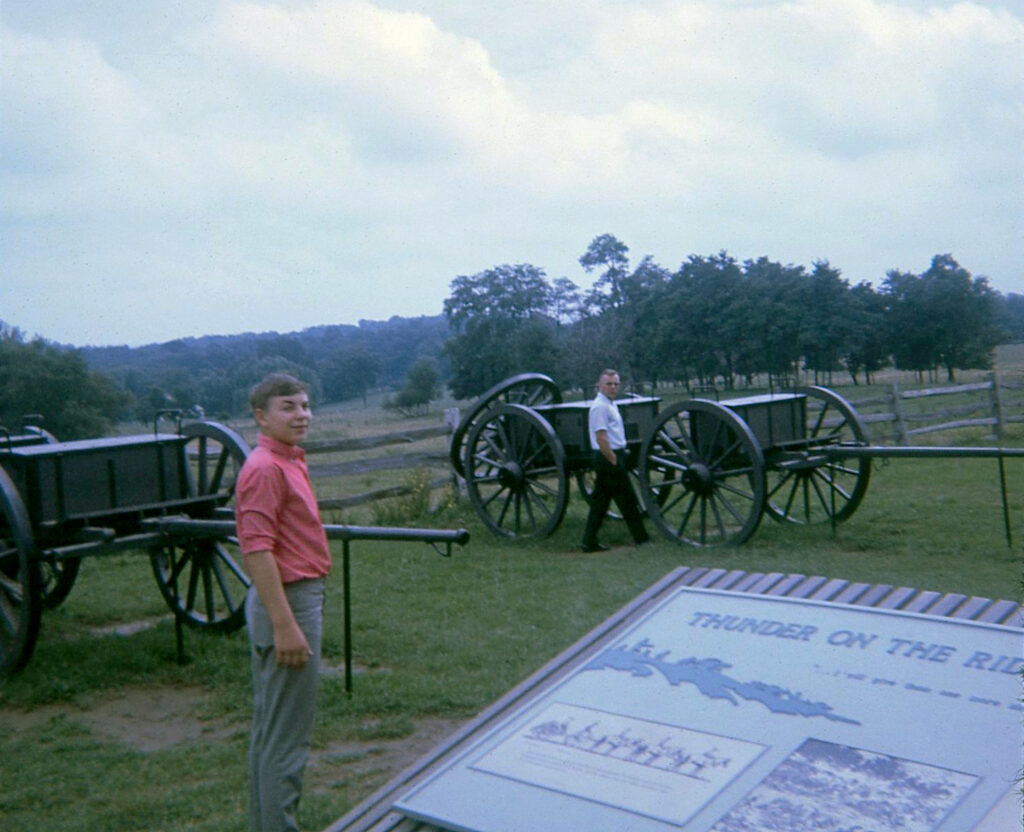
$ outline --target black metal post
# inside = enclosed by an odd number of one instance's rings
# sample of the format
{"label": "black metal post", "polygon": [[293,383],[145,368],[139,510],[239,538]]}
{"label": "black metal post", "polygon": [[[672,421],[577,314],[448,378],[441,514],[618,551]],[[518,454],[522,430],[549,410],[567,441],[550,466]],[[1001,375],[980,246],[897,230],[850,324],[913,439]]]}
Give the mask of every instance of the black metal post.
{"label": "black metal post", "polygon": [[998,462],[1004,521],[1006,539],[1008,548],[1012,548],[1012,540],[1010,520],[1005,474],[1004,457],[1002,453],[998,457]]}
{"label": "black metal post", "polygon": [[351,616],[350,567],[350,542],[347,538],[343,540],[343,625],[345,648],[345,688],[347,695],[351,698],[353,685],[352,680],[352,657]]}
{"label": "black metal post", "polygon": [[[177,663],[180,667],[186,664],[186,659],[184,651],[183,625],[182,616],[180,610],[180,601],[177,581],[170,581],[172,589],[174,616],[175,632],[177,656]],[[169,565],[169,574],[173,573],[175,566],[172,547],[171,553],[168,557]]]}
{"label": "black metal post", "polygon": [[[176,612],[174,616],[175,620],[175,628],[177,655],[177,662],[180,667],[187,663],[184,651],[182,616]],[[175,596],[175,606],[179,601]]]}

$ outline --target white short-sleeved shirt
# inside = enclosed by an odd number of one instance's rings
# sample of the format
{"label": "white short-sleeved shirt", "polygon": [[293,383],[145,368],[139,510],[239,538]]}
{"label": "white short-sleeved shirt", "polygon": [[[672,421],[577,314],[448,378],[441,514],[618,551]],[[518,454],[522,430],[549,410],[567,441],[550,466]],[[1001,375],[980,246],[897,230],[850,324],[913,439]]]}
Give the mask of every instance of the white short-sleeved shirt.
{"label": "white short-sleeved shirt", "polygon": [[596,435],[597,431],[606,430],[609,443],[613,450],[619,450],[627,447],[623,421],[617,406],[611,399],[599,392],[591,404],[589,412],[589,433],[592,450],[599,450]]}

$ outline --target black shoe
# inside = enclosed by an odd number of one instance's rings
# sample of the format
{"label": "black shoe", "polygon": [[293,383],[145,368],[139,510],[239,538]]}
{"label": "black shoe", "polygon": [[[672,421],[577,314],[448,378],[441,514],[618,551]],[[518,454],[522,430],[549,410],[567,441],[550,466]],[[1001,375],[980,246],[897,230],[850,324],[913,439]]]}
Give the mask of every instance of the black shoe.
{"label": "black shoe", "polygon": [[647,539],[636,544],[636,548],[641,549],[654,548],[655,545],[653,541],[649,539]]}
{"label": "black shoe", "polygon": [[589,546],[585,545],[581,546],[582,551],[585,553],[592,553],[609,551],[611,547],[605,544],[597,543]]}

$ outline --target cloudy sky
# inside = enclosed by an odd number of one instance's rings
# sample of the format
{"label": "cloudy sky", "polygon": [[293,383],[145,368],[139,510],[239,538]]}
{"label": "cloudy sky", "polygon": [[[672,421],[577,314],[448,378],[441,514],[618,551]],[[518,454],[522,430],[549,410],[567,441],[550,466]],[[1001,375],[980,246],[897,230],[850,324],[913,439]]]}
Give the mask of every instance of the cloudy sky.
{"label": "cloudy sky", "polygon": [[673,270],[689,255],[717,253],[807,265],[826,258],[850,281],[879,283],[890,268],[921,273],[936,253],[947,253],[1002,292],[1024,290],[1024,5],[1016,0],[499,0],[2,0],[0,15],[0,319],[29,333],[70,344],[141,344],[199,335],[275,330],[440,313],[452,278],[505,263],[530,263],[589,288],[577,260],[595,236],[610,232],[628,245],[634,265],[646,254]]}

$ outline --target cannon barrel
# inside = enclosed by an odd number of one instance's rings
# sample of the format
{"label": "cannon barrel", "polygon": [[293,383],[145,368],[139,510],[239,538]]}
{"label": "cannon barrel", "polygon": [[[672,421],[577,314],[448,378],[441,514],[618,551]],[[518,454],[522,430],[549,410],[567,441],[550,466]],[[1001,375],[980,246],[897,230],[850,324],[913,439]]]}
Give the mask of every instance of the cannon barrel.
{"label": "cannon barrel", "polygon": [[[468,543],[470,535],[466,529],[453,530],[393,527],[376,527],[324,524],[324,529],[329,539],[347,541],[370,540],[439,543],[454,543],[462,546]],[[220,538],[236,534],[236,523],[232,520],[215,520],[193,519],[186,516],[174,516],[143,520],[143,525],[153,528],[160,532],[195,537],[213,537]]]}
{"label": "cannon barrel", "polygon": [[820,448],[821,453],[834,459],[849,458],[867,458],[871,457],[888,458],[940,458],[959,457],[992,458],[1024,457],[1024,448],[969,447],[929,446],[895,446],[837,445]]}

